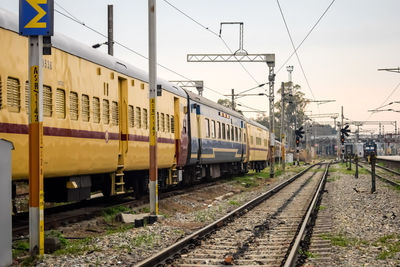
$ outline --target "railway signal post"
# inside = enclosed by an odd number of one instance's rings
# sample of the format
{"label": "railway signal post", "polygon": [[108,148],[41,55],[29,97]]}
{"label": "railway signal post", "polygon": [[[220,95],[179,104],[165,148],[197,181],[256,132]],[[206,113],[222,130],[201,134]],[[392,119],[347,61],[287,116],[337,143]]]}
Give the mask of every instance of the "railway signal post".
{"label": "railway signal post", "polygon": [[43,77],[42,73],[43,51],[43,40],[44,36],[53,36],[53,24],[54,4],[52,0],[44,1],[36,1],[20,0],[19,29],[20,34],[29,37],[29,68],[28,70],[30,83],[29,106],[29,222],[30,250],[32,254],[44,255],[44,204],[43,181]]}
{"label": "railway signal post", "polygon": [[156,0],[148,0],[148,8],[149,16],[148,14],[149,26],[149,98],[150,120],[150,142],[149,150],[150,157],[149,182],[150,216],[158,216],[158,175],[157,152],[157,127],[156,123],[157,119],[157,71],[156,48]]}
{"label": "railway signal post", "polygon": [[376,183],[375,172],[376,156],[374,150],[370,155],[371,171],[371,193],[374,193],[376,190]]}
{"label": "railway signal post", "polygon": [[356,154],[354,159],[355,161],[356,168],[355,173],[355,178],[358,178],[358,155]]}
{"label": "railway signal post", "polygon": [[300,138],[303,138],[303,134],[306,132],[303,130],[303,126],[302,125],[299,129],[295,130],[296,140],[296,147],[297,159],[297,163],[298,167],[300,165],[299,162],[299,150]]}

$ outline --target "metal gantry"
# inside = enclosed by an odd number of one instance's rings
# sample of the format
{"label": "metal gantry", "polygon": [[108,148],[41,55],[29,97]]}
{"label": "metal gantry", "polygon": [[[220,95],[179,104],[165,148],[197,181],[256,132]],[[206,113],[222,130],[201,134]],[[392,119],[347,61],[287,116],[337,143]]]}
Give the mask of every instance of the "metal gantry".
{"label": "metal gantry", "polygon": [[197,92],[198,90],[198,95],[202,96],[203,95],[204,87],[204,82],[199,80],[195,81],[190,80],[192,81],[185,80],[187,81],[179,80],[175,80],[173,81],[169,81],[172,83],[183,88],[196,88]]}

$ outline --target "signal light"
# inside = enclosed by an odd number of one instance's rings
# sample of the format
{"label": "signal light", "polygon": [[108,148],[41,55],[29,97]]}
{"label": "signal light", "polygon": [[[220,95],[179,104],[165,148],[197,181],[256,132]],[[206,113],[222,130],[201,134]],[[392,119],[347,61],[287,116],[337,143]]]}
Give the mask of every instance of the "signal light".
{"label": "signal light", "polygon": [[345,140],[345,139],[344,135],[341,135],[341,144],[344,144]]}
{"label": "signal light", "polygon": [[297,138],[296,136],[296,146],[299,146],[300,141],[298,136]]}

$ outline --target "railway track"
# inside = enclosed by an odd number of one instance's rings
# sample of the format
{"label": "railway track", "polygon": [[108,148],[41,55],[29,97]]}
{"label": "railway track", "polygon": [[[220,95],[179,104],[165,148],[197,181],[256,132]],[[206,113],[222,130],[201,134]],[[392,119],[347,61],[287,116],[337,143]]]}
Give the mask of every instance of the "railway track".
{"label": "railway track", "polygon": [[[398,187],[400,188],[400,173],[385,167],[377,165],[375,165],[375,176],[382,180],[383,181],[393,186]],[[371,167],[365,163],[359,163],[360,166],[365,169],[370,173],[371,173]]]}
{"label": "railway track", "polygon": [[305,237],[309,236],[308,231],[315,215],[316,208],[328,174],[329,163],[323,171],[321,163],[312,166],[237,209],[224,217],[174,244],[153,257],[141,262],[136,266],[219,266],[223,265],[270,266],[294,266],[300,258],[299,252],[304,243]]}
{"label": "railway track", "polygon": [[[45,209],[45,230],[49,230],[64,225],[90,219],[100,215],[106,209],[121,206],[137,207],[148,203],[148,197],[143,197],[139,199],[134,198],[131,193],[128,193],[123,195],[115,196],[107,198],[101,197],[79,202],[53,207]],[[29,230],[29,212],[22,212],[13,216],[13,236],[19,236],[28,234]],[[178,189],[167,191],[160,193],[160,198],[167,198],[169,197],[187,193],[194,190],[213,185],[217,182],[213,181],[194,185],[184,189]]]}

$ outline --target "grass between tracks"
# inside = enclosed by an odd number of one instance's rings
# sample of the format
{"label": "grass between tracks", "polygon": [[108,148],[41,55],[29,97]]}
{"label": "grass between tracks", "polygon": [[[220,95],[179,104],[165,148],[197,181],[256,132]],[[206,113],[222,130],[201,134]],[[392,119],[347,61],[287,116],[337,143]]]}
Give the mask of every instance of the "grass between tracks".
{"label": "grass between tracks", "polygon": [[360,239],[346,236],[342,233],[337,234],[323,234],[319,236],[323,239],[329,240],[333,246],[348,247],[358,247],[356,248],[364,247],[368,247],[370,246],[378,248],[380,252],[377,256],[377,259],[382,260],[394,258],[400,253],[400,234],[395,234],[385,235],[377,239],[376,241],[370,242]]}

